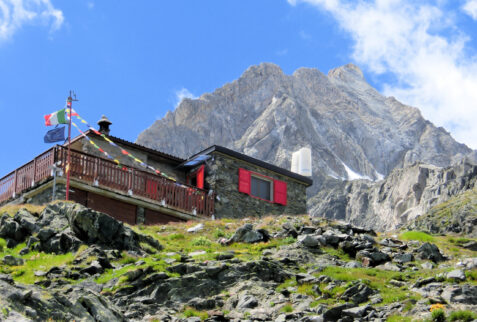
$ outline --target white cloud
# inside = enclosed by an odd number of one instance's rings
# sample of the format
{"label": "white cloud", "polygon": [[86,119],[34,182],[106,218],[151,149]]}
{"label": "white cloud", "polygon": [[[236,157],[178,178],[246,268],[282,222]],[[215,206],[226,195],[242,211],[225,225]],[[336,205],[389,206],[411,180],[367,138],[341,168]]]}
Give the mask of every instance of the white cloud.
{"label": "white cloud", "polygon": [[469,39],[453,20],[457,18],[460,12],[444,12],[444,1],[437,1],[432,4],[428,1],[396,0],[351,1],[343,0],[287,0],[292,6],[302,2],[310,4],[332,15],[344,31],[350,34],[354,43],[352,56],[356,62],[376,74],[390,73],[397,79],[395,83],[384,84],[382,89],[386,95],[392,95],[407,104],[420,108],[424,116],[439,126],[444,126],[458,141],[466,143],[473,148],[477,148],[477,128],[474,124],[477,117],[477,57],[469,55],[466,46]]}
{"label": "white cloud", "polygon": [[288,49],[286,48],[284,49],[282,49],[275,52],[277,56],[284,56],[288,54]]}
{"label": "white cloud", "polygon": [[175,106],[177,107],[184,98],[188,98],[195,99],[198,97],[193,94],[187,89],[186,88],[182,88],[182,89],[176,91],[175,93],[176,99]]}
{"label": "white cloud", "polygon": [[477,0],[467,0],[463,7],[462,8],[464,11],[466,13],[475,20],[477,20]]}
{"label": "white cloud", "polygon": [[60,28],[64,20],[63,12],[53,7],[50,0],[0,0],[0,41],[9,39],[14,33],[24,25],[37,23],[46,24],[51,24],[51,31],[54,31]]}

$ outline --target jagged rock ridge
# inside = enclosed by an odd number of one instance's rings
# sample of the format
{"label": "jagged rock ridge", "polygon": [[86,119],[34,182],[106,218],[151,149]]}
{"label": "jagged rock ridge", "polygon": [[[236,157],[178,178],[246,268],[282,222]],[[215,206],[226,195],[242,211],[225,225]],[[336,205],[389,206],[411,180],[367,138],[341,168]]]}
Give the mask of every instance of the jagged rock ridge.
{"label": "jagged rock ridge", "polygon": [[291,75],[285,75],[277,65],[265,63],[248,68],[240,78],[210,93],[204,94],[199,99],[184,99],[174,111],[168,112],[164,118],[157,121],[138,136],[137,142],[155,149],[185,157],[214,144],[222,145],[285,168],[290,168],[291,153],[305,146],[312,148],[314,186],[308,190],[310,198],[323,189],[335,186],[339,181],[361,178],[380,179],[388,175],[393,169],[405,167],[419,161],[444,167],[472,152],[468,147],[455,141],[443,128],[439,128],[423,118],[418,109],[404,105],[391,97],[384,97],[367,83],[358,67],[350,64],[331,70],[326,76],[316,69],[300,68]]}

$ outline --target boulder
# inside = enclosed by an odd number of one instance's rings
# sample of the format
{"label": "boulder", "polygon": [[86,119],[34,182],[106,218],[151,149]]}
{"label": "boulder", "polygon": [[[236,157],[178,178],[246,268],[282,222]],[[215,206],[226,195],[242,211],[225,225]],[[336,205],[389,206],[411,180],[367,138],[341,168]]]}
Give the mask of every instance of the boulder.
{"label": "boulder", "polygon": [[426,242],[420,247],[416,250],[417,255],[415,256],[419,259],[424,260],[428,259],[436,263],[445,260],[445,258],[440,252],[438,248],[435,244],[428,243]]}
{"label": "boulder", "polygon": [[362,261],[364,266],[375,266],[391,260],[390,256],[389,255],[377,250],[360,250],[356,255],[356,260]]}
{"label": "boulder", "polygon": [[398,253],[400,254],[395,254],[393,257],[393,261],[397,263],[402,265],[403,264],[414,261],[414,257],[413,254],[409,253]]}
{"label": "boulder", "polygon": [[5,257],[4,255],[3,262],[4,264],[10,266],[19,266],[24,264],[24,260],[22,258],[18,258],[11,255],[6,255]]}
{"label": "boulder", "polygon": [[461,286],[459,285],[454,285],[446,287],[442,292],[441,297],[449,303],[459,303],[466,304],[477,305],[477,286],[465,284]]}
{"label": "boulder", "polygon": [[319,247],[320,244],[317,238],[316,237],[311,235],[306,234],[304,235],[300,235],[298,238],[298,242],[302,245],[306,247],[314,248]]}
{"label": "boulder", "polygon": [[452,271],[448,273],[447,272],[446,278],[449,279],[457,281],[464,281],[466,280],[466,276],[464,272],[465,271],[459,270],[461,269],[457,269]]}
{"label": "boulder", "polygon": [[269,234],[265,229],[254,230],[252,224],[248,223],[237,229],[233,236],[224,243],[228,245],[235,242],[252,243],[263,242],[267,242],[270,238]]}
{"label": "boulder", "polygon": [[244,295],[239,298],[236,308],[238,309],[242,309],[253,308],[257,307],[259,303],[255,296],[251,295]]}
{"label": "boulder", "polygon": [[358,283],[354,285],[345,290],[340,297],[340,299],[347,301],[351,300],[353,303],[358,304],[368,301],[370,295],[376,294],[374,293],[376,292],[365,284],[361,283]]}

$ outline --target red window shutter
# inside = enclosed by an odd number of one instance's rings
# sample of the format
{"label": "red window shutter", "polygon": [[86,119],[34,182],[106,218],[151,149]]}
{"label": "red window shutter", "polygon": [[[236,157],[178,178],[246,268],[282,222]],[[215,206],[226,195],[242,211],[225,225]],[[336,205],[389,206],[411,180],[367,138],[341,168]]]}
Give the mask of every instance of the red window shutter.
{"label": "red window shutter", "polygon": [[238,188],[239,192],[244,192],[242,193],[250,194],[251,190],[251,175],[250,171],[240,168],[239,169],[239,181]]}
{"label": "red window shutter", "polygon": [[287,205],[287,183],[282,181],[276,180],[274,180],[274,202],[283,205]]}
{"label": "red window shutter", "polygon": [[197,172],[197,188],[203,189],[204,187],[204,165],[202,165]]}

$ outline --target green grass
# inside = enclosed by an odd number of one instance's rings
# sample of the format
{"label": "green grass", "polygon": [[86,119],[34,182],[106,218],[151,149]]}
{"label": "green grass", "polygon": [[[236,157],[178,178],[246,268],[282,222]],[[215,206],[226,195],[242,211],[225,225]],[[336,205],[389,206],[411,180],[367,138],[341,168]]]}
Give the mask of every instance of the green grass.
{"label": "green grass", "polygon": [[2,252],[6,247],[6,241],[2,238],[0,238],[0,252]]}
{"label": "green grass", "polygon": [[448,318],[449,321],[462,321],[469,322],[474,320],[477,319],[477,313],[475,313],[471,311],[466,310],[463,310],[459,311],[455,311],[451,313],[450,314]]}
{"label": "green grass", "polygon": [[289,313],[293,312],[293,306],[291,304],[287,304],[283,306],[280,311],[285,313]]}
{"label": "green grass", "polygon": [[32,252],[25,256],[25,262],[23,266],[12,267],[13,271],[12,277],[16,282],[21,283],[28,284],[32,284],[37,281],[45,279],[44,277],[37,277],[34,275],[34,271],[44,271],[46,272],[50,269],[55,266],[59,266],[71,263],[76,256],[72,253],[62,254],[58,255],[54,254],[48,254],[41,252]]}
{"label": "green grass", "polygon": [[[401,280],[406,279],[404,275],[398,272],[386,271],[373,268],[348,268],[333,266],[328,266],[321,273],[315,274],[318,275],[323,274],[331,277],[334,279],[348,282],[358,280],[360,280],[365,283],[370,287],[378,290],[383,299],[382,305],[402,301],[411,298],[417,299],[421,297],[417,293],[413,293],[404,287],[401,288],[390,285],[389,282],[392,279]],[[338,291],[338,290],[333,289],[331,296],[336,296]]]}
{"label": "green grass", "polygon": [[416,231],[408,231],[400,234],[399,236],[401,240],[409,241],[412,240],[424,242],[434,242],[434,237],[424,232]]}
{"label": "green grass", "polygon": [[204,320],[208,318],[208,312],[198,311],[192,308],[186,308],[182,314],[185,318],[194,317],[198,317],[202,320]]}

